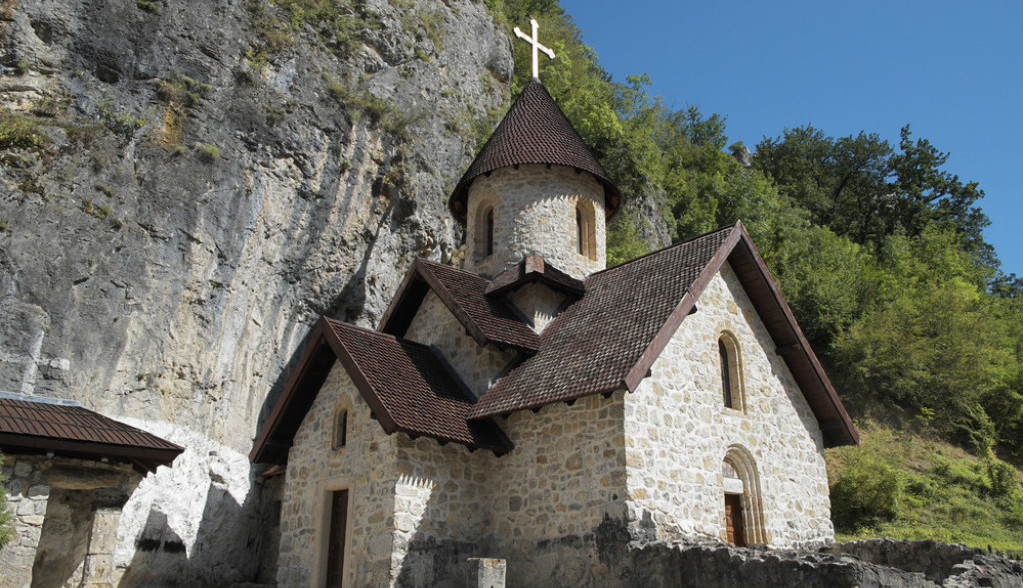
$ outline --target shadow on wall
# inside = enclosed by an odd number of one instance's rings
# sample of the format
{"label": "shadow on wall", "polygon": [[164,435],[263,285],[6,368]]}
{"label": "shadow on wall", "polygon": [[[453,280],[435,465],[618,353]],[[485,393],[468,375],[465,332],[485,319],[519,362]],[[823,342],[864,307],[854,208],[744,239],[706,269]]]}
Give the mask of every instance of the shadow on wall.
{"label": "shadow on wall", "polygon": [[[241,506],[228,491],[214,482],[208,488],[204,509],[195,541],[189,554],[182,536],[171,527],[166,514],[156,509],[151,509],[145,525],[135,541],[135,553],[118,586],[124,588],[163,586],[222,586],[259,579],[263,531],[261,523],[266,519],[264,509],[272,507],[272,501],[262,500],[263,486],[255,483]],[[240,532],[247,535],[241,541],[237,536]]]}

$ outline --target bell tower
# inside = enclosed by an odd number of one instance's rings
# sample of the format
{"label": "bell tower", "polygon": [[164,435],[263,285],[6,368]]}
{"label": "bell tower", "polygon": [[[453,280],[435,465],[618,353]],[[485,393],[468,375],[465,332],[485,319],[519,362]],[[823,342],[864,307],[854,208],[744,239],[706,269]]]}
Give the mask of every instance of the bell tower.
{"label": "bell tower", "polygon": [[606,267],[606,223],[618,210],[622,196],[540,81],[534,78],[527,84],[495,131],[461,179],[449,200],[449,207],[454,217],[466,226],[467,255],[466,269],[492,277],[522,261],[526,255],[538,254],[555,267],[579,279]]}

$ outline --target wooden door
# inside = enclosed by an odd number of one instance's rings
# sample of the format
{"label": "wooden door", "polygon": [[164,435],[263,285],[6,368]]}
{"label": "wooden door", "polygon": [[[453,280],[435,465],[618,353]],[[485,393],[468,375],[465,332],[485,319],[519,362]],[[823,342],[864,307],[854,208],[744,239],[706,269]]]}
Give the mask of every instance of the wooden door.
{"label": "wooden door", "polygon": [[738,546],[746,546],[744,535],[742,504],[742,496],[737,494],[725,494],[725,518],[728,543]]}
{"label": "wooden door", "polygon": [[346,537],[348,494],[347,490],[332,491],[331,503],[330,526],[328,549],[328,563],[326,588],[341,588],[343,579],[344,560]]}

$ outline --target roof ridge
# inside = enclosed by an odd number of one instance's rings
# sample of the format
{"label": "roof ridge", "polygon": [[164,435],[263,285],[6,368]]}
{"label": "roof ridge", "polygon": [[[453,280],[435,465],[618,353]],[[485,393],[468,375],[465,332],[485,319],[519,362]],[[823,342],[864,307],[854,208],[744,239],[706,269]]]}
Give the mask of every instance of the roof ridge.
{"label": "roof ridge", "polygon": [[718,228],[688,239],[645,254],[609,268],[595,272],[586,277],[587,282],[592,277],[621,268],[639,261],[692,243],[698,240],[706,238],[717,233],[733,230],[742,226],[740,221],[736,221],[736,223]]}
{"label": "roof ridge", "polygon": [[396,336],[392,334],[345,322],[339,321],[335,319],[327,317],[322,317],[331,324],[332,328],[335,326],[340,326],[369,335],[375,335],[384,338],[388,338],[403,344],[409,344],[429,350],[430,346],[425,345],[415,341]]}

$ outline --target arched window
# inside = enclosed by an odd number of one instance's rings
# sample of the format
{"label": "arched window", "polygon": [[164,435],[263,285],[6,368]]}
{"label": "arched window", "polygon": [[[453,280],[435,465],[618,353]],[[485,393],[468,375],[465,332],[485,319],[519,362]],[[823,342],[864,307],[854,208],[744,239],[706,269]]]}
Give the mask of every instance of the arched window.
{"label": "arched window", "polygon": [[476,261],[481,261],[494,254],[495,238],[495,207],[492,202],[483,202],[475,209],[473,226],[469,227],[473,244],[473,256]]}
{"label": "arched window", "polygon": [[487,213],[486,217],[485,250],[485,255],[489,256],[493,254],[494,240],[494,212],[493,208],[490,208]]}
{"label": "arched window", "polygon": [[759,478],[752,455],[743,447],[734,445],[727,450],[722,465],[722,486],[724,497],[724,522],[723,537],[728,543],[740,546],[752,544],[765,544],[770,541],[766,529],[760,490]]}
{"label": "arched window", "polygon": [[592,202],[586,199],[579,199],[575,208],[576,220],[577,253],[592,260],[596,260],[595,208]]}
{"label": "arched window", "polygon": [[585,237],[581,210],[577,206],[576,211],[577,244],[577,251],[579,255],[585,255],[584,247]]}
{"label": "arched window", "polygon": [[729,333],[725,332],[718,338],[718,347],[723,405],[727,408],[743,410],[744,404],[740,358],[738,345],[734,337]]}
{"label": "arched window", "polygon": [[338,411],[334,426],[332,449],[339,449],[345,447],[347,443],[348,427],[348,409],[343,409]]}

